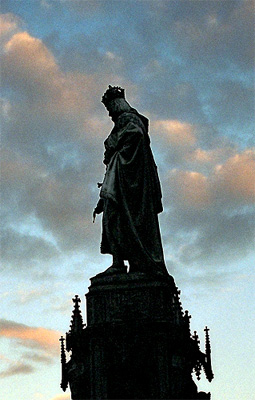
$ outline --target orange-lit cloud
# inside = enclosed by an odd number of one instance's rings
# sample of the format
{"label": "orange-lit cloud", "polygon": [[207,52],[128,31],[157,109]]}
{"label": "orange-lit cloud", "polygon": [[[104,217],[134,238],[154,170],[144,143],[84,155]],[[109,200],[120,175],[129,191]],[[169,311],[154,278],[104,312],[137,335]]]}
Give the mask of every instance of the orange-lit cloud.
{"label": "orange-lit cloud", "polygon": [[15,182],[24,185],[39,180],[37,179],[42,179],[47,176],[46,168],[42,168],[35,164],[31,158],[30,160],[27,158],[25,159],[21,157],[16,153],[7,149],[2,148],[1,157],[1,164],[0,162],[1,170],[1,177],[2,183],[12,184],[12,186]]}
{"label": "orange-lit cloud", "polygon": [[[136,97],[136,88],[120,76],[113,73],[101,75],[62,71],[55,57],[42,40],[32,36],[26,31],[16,33],[6,42],[4,47],[5,51],[1,62],[3,81],[5,85],[21,93],[25,101],[19,104],[19,113],[14,113],[17,118],[23,121],[17,121],[17,127],[12,128],[18,132],[21,126],[28,129],[22,135],[31,135],[31,128],[24,118],[25,114],[29,121],[31,114],[33,122],[36,118],[50,121],[51,135],[56,123],[58,131],[60,123],[62,132],[69,126],[69,134],[81,140],[95,139],[95,128],[98,128],[96,136],[102,136],[104,123],[98,117],[98,109],[100,107],[103,119],[109,123],[106,132],[111,129],[110,121],[107,120],[107,114],[100,102],[103,92],[110,83],[121,85],[130,90],[129,101]],[[113,61],[114,53],[108,52],[105,57]],[[12,103],[8,107],[12,110]]]}
{"label": "orange-lit cloud", "polygon": [[5,52],[2,62],[2,72],[6,82],[16,89],[20,90],[26,95],[32,111],[40,113],[46,112],[50,115],[56,117],[60,114],[66,118],[77,118],[77,115],[83,122],[85,118],[84,114],[93,104],[90,98],[90,93],[97,87],[94,76],[77,73],[63,73],[60,68],[53,54],[40,39],[33,37],[27,32],[18,32],[12,36],[10,40],[5,45]]}
{"label": "orange-lit cloud", "polygon": [[185,205],[189,207],[193,207],[198,208],[206,206],[210,203],[210,192],[208,186],[208,179],[202,174],[197,172],[172,170],[170,174],[170,184],[174,189],[174,195],[177,201],[181,204]]}
{"label": "orange-lit cloud", "polygon": [[60,394],[55,396],[50,400],[69,400],[70,398],[70,394],[66,393],[67,394]]}
{"label": "orange-lit cloud", "polygon": [[42,42],[41,40],[33,37],[24,31],[15,34],[5,45],[5,49],[9,54],[13,61],[18,61],[18,57],[23,63],[23,69],[27,69],[31,71],[30,72],[38,70],[38,69],[45,73],[50,72],[56,71],[58,69],[53,55]]}
{"label": "orange-lit cloud", "polygon": [[250,203],[255,201],[255,152],[252,150],[247,150],[228,159],[224,164],[216,166],[210,175],[206,176],[200,173],[192,171],[184,171],[175,169],[171,171],[169,177],[170,185],[173,190],[173,198],[181,205],[198,208],[212,205],[217,202],[235,204],[235,203],[242,204]]}
{"label": "orange-lit cloud", "polygon": [[194,129],[191,124],[181,122],[177,120],[159,120],[152,122],[152,128],[163,134],[172,145],[179,146],[190,146],[196,144],[196,138],[195,134]]}
{"label": "orange-lit cloud", "polygon": [[0,36],[4,36],[8,34],[12,33],[17,30],[21,21],[20,20],[17,16],[11,13],[7,13],[5,14],[0,14]]}
{"label": "orange-lit cloud", "polygon": [[210,164],[215,164],[221,162],[223,162],[231,156],[234,155],[235,149],[227,146],[223,146],[225,147],[220,147],[215,149],[209,150],[205,150],[201,148],[198,148],[191,152],[187,153],[186,158],[188,162],[196,163],[201,165]]}
{"label": "orange-lit cloud", "polygon": [[28,347],[36,347],[41,349],[46,350],[51,353],[57,353],[59,348],[59,341],[60,333],[56,331],[40,327],[32,327],[12,321],[1,319],[0,322],[0,337],[11,339],[19,339],[22,345]]}
{"label": "orange-lit cloud", "polygon": [[224,191],[226,196],[238,200],[243,200],[247,202],[251,202],[255,201],[255,150],[247,150],[242,153],[229,158],[225,164],[216,166],[213,178],[213,182],[215,187],[218,191]]}
{"label": "orange-lit cloud", "polygon": [[212,152],[203,150],[199,148],[194,151],[190,157],[191,160],[194,161],[202,163],[207,162],[211,162],[212,160]]}

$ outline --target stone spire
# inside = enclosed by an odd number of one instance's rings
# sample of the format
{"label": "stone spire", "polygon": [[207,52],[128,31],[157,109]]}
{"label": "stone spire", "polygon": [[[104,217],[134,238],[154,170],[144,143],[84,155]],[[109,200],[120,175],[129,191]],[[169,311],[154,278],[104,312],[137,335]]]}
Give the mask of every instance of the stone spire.
{"label": "stone spire", "polygon": [[73,313],[71,319],[70,331],[68,331],[72,334],[75,334],[80,332],[83,330],[84,326],[84,325],[79,304],[81,301],[78,295],[75,295],[75,298],[72,299],[74,303],[74,308]]}
{"label": "stone spire", "polygon": [[196,331],[194,331],[193,337],[192,337],[195,343],[195,345],[197,348],[197,352],[196,363],[194,369],[197,379],[200,380],[201,370],[202,364],[201,366],[200,351],[200,341]]}
{"label": "stone spire", "polygon": [[61,342],[61,356],[62,374],[62,378],[60,386],[61,387],[63,391],[65,391],[68,385],[66,369],[66,357],[64,344],[64,340],[65,340],[63,336],[60,336],[62,337],[58,340]]}
{"label": "stone spire", "polygon": [[185,325],[187,330],[187,334],[189,338],[191,335],[190,328],[190,324],[191,314],[190,316],[188,310],[185,310],[185,313],[183,317]]}
{"label": "stone spire", "polygon": [[211,358],[211,350],[209,334],[209,330],[207,326],[206,326],[204,330],[205,332],[205,359],[204,370],[207,378],[209,382],[211,382],[214,376],[212,371]]}
{"label": "stone spire", "polygon": [[79,339],[84,331],[84,325],[79,304],[81,301],[78,295],[74,295],[76,296],[72,299],[74,303],[74,307],[71,318],[70,330],[66,334],[66,350],[69,352],[71,349],[74,356],[74,352],[77,356],[78,354],[77,350],[76,352],[77,345],[79,348],[80,339]]}

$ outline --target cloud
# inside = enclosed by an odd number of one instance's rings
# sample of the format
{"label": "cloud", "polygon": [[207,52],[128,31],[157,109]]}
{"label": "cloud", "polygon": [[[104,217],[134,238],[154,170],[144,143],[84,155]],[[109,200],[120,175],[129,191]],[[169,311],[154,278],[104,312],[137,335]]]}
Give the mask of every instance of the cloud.
{"label": "cloud", "polygon": [[0,336],[5,338],[18,340],[20,345],[31,348],[30,347],[48,351],[51,356],[58,354],[59,348],[59,340],[60,334],[56,331],[39,327],[32,327],[12,321],[1,319],[0,322]]}
{"label": "cloud", "polygon": [[[4,158],[2,166],[3,176],[3,196],[6,201],[5,218],[7,218],[3,235],[4,260],[14,267],[18,262],[25,267],[36,266],[40,262],[58,257],[60,251],[78,251],[84,249],[84,244],[94,247],[93,238],[97,234],[99,243],[99,227],[91,229],[91,214],[98,197],[96,182],[102,180],[104,170],[101,162],[103,155],[103,138],[110,129],[111,124],[100,102],[103,90],[107,87],[106,82],[102,91],[102,82],[107,81],[107,76],[102,79],[79,73],[66,73],[62,72],[55,58],[43,42],[26,32],[18,32],[6,43],[3,61],[3,73],[6,84],[15,93],[8,102],[8,115],[4,119]],[[95,102],[99,104],[103,118],[99,117]],[[23,232],[30,226],[32,226],[29,235]],[[93,169],[92,166],[97,155],[99,160]],[[17,241],[18,245],[12,247],[10,244]],[[115,55],[108,53],[111,59]]]}
{"label": "cloud", "polygon": [[255,185],[254,181],[255,173],[255,150],[249,149],[228,159],[225,164],[216,166],[214,174],[212,178],[213,184],[215,191],[215,196],[216,198],[219,192],[223,193],[222,198],[229,200],[234,199],[232,200],[248,203],[254,203],[255,199]]}
{"label": "cloud", "polygon": [[[57,257],[63,249],[75,250],[84,244],[86,238],[91,239],[91,214],[97,200],[98,193],[96,182],[102,179],[102,173],[98,172],[96,168],[86,173],[90,159],[87,159],[85,165],[80,168],[66,166],[60,173],[47,172],[47,169],[30,160],[25,159],[13,152],[5,152],[3,156],[2,169],[2,195],[5,202],[5,227],[2,238],[3,262],[9,259],[9,263],[21,263],[25,265],[29,260],[29,265]],[[93,197],[89,187],[90,181],[94,181],[95,193]],[[62,151],[61,164],[66,159]],[[94,157],[93,152],[89,157]],[[52,152],[53,157],[56,154]],[[27,230],[30,225],[30,231]]]}
{"label": "cloud", "polygon": [[246,2],[230,3],[222,5],[222,3],[210,5],[209,2],[205,2],[201,7],[200,3],[192,3],[183,8],[189,8],[193,11],[188,15],[184,11],[182,16],[174,22],[172,31],[181,51],[186,54],[191,62],[206,64],[207,68],[224,67],[233,63],[246,70],[253,66],[254,54],[253,37],[254,27],[252,13],[253,15],[253,2]]}
{"label": "cloud", "polygon": [[5,370],[1,372],[0,373],[0,378],[4,378],[16,375],[23,375],[30,374],[36,370],[32,367],[33,366],[21,362],[17,362],[17,363],[10,366]]}
{"label": "cloud", "polygon": [[62,394],[54,396],[51,400],[69,400],[70,398],[70,394],[66,393],[68,394]]}
{"label": "cloud", "polygon": [[47,329],[40,327],[32,327],[27,325],[4,319],[0,319],[0,338],[4,338],[12,341],[15,346],[15,354],[19,354],[19,349],[27,348],[30,350],[21,354],[21,359],[15,362],[4,356],[0,357],[7,365],[6,369],[0,372],[0,377],[4,378],[7,377],[20,374],[30,374],[36,371],[36,367],[32,363],[39,364],[49,365],[53,363],[55,358],[59,355],[59,341],[60,333],[53,330]]}
{"label": "cloud", "polygon": [[197,172],[187,171],[179,171],[175,169],[171,171],[170,176],[169,184],[173,189],[174,195],[177,203],[180,201],[183,205],[189,208],[195,207],[196,208],[204,207],[210,203],[210,196],[208,188],[207,178],[202,174]]}
{"label": "cloud", "polygon": [[49,9],[53,6],[46,0],[41,0],[40,4],[42,8]]}
{"label": "cloud", "polygon": [[162,224],[162,229],[167,246],[167,253],[170,261],[174,260],[181,265],[191,265],[195,268],[200,267],[203,271],[206,266],[217,265],[221,267],[225,266],[232,262],[243,259],[249,255],[253,249],[252,240],[255,232],[254,219],[255,185],[254,186],[255,166],[255,151],[251,149],[231,156],[221,164],[212,165],[206,170],[207,174],[189,170],[173,169],[164,177],[163,188],[168,187],[167,191],[163,189],[163,197],[165,208],[165,215]]}
{"label": "cloud", "polygon": [[[244,152],[231,157],[222,165],[216,165],[209,177],[194,171],[185,171],[174,169],[169,173],[169,185],[171,192],[170,198],[176,202],[177,206],[191,208],[210,207],[217,203],[229,208],[238,205],[252,204],[255,200],[255,187],[254,183],[255,169],[255,152],[252,150],[246,150]],[[203,153],[203,160],[206,156],[207,152]]]}
{"label": "cloud", "polygon": [[175,120],[160,120],[156,121],[153,121],[151,125],[153,129],[157,130],[159,135],[163,133],[168,141],[169,141],[170,145],[179,146],[189,146],[194,145],[196,141],[196,137],[194,133],[194,129],[191,124],[186,123]]}
{"label": "cloud", "polygon": [[8,37],[8,35],[15,33],[15,31],[19,30],[20,29],[21,21],[19,17],[11,13],[8,13],[4,14],[0,14],[0,36],[2,40],[6,40]]}
{"label": "cloud", "polygon": [[[41,40],[32,36],[27,32],[18,32],[12,36],[6,44],[1,64],[4,89],[8,95],[8,102],[11,113],[3,119],[3,126],[4,130],[3,143],[31,157],[49,159],[48,147],[53,147],[57,143],[67,144],[71,147],[81,140],[83,148],[86,153],[86,147],[91,143],[90,120],[94,121],[99,109],[103,112],[103,107],[100,103],[103,90],[107,87],[109,77],[97,77],[93,74],[87,74],[76,72],[63,72],[53,54]],[[101,129],[96,132],[100,137]]]}
{"label": "cloud", "polygon": [[211,117],[215,123],[222,125],[237,124],[241,129],[251,123],[254,125],[254,108],[255,104],[254,97],[254,88],[247,86],[247,83],[225,79],[215,84],[210,93],[208,101]]}
{"label": "cloud", "polygon": [[222,163],[226,162],[226,161],[229,157],[234,155],[236,150],[233,145],[232,147],[226,144],[224,147],[212,148],[214,149],[206,150],[199,147],[193,150],[193,151],[186,154],[186,160],[189,164],[190,165],[196,165],[196,168],[199,168],[199,166],[203,166],[207,165],[211,167],[210,168],[216,164]]}
{"label": "cloud", "polygon": [[[161,71],[151,77],[151,74],[145,74],[144,82],[141,88],[141,97],[143,101],[143,107],[156,117],[154,119],[167,120],[173,120],[188,121],[193,124],[198,124],[205,123],[206,119],[200,98],[198,89],[190,82],[187,79],[183,80],[183,78],[179,76],[180,72],[180,67],[175,65],[163,65],[160,67]],[[153,81],[154,90],[151,93],[151,81]],[[158,68],[153,70],[155,71],[159,70]]]}
{"label": "cloud", "polygon": [[[97,234],[99,239],[99,226],[91,229],[91,214],[98,197],[96,182],[101,181],[104,173],[102,161],[103,155],[103,139],[112,127],[100,102],[102,94],[108,85],[108,76],[89,75],[77,72],[63,72],[55,57],[42,40],[32,36],[27,32],[17,32],[6,43],[2,63],[2,71],[7,97],[3,99],[3,152],[2,175],[3,182],[2,191],[5,202],[4,214],[5,228],[3,235],[4,261],[12,267],[19,262],[24,267],[36,266],[40,262],[58,257],[62,251],[79,251],[84,249],[84,244],[94,247],[93,238]],[[106,55],[111,59],[116,56],[112,51]],[[120,81],[115,83],[120,84],[123,78],[114,77]],[[18,246],[10,246],[17,241]]]}
{"label": "cloud", "polygon": [[196,264],[198,262],[205,262],[207,266],[212,266],[216,263],[225,266],[234,260],[241,260],[249,254],[252,249],[251,243],[251,239],[254,235],[254,227],[252,223],[249,219],[250,215],[238,215],[230,216],[222,214],[218,214],[215,221],[201,228],[193,242],[182,246],[180,249],[180,260],[186,264]]}
{"label": "cloud", "polygon": [[[197,53],[192,53],[200,41],[206,43],[217,35],[216,26],[226,31],[221,38],[223,43],[228,43],[227,27],[235,11],[240,15],[242,6],[230,5],[198,6],[194,3],[186,3],[181,9],[174,3],[162,2],[160,6],[150,2],[144,13],[153,24],[134,19],[136,11],[127,5],[125,19],[120,5],[116,12],[123,22],[120,28],[103,32],[91,25],[93,34],[77,30],[69,32],[67,40],[61,41],[61,30],[53,37],[51,33],[42,40],[37,38],[27,31],[19,31],[6,38],[2,64],[5,87],[2,103],[5,156],[3,167],[3,195],[6,202],[3,219],[4,223],[5,253],[9,260],[10,271],[19,259],[24,268],[43,264],[43,269],[50,260],[59,261],[62,256],[76,255],[98,253],[100,234],[100,224],[93,226],[91,222],[91,212],[97,200],[98,194],[96,182],[101,181],[104,171],[101,163],[103,151],[103,139],[112,126],[99,100],[109,83],[125,86],[129,102],[151,118],[152,147],[157,153],[156,161],[160,165],[164,198],[171,220],[169,227],[164,228],[164,234],[178,232],[172,241],[179,258],[180,252],[178,235],[185,227],[191,236],[196,229],[202,234],[210,234],[204,227],[213,221],[213,215],[226,213],[233,206],[234,212],[238,214],[237,208],[248,206],[252,199],[251,181],[249,177],[242,179],[243,174],[252,173],[252,162],[249,155],[243,156],[235,145],[218,133],[216,125],[224,122],[228,127],[236,121],[232,114],[239,110],[238,121],[248,121],[247,110],[251,111],[249,98],[242,108],[238,99],[247,95],[247,82],[233,84],[235,77],[221,86],[224,78],[212,72],[217,70],[212,62],[205,78],[200,78],[201,68],[206,59],[201,57],[198,65]],[[217,41],[208,47],[200,45],[201,49],[212,61],[216,56],[214,45],[221,46]],[[110,5],[95,8],[90,16],[94,21],[95,15],[107,15]],[[78,2],[76,7],[71,7],[74,19],[81,21]],[[52,3],[52,11],[59,12]],[[200,36],[204,29],[206,38]],[[17,240],[18,246],[10,246]],[[132,44],[135,36],[137,46]],[[176,47],[179,40],[183,43]],[[109,26],[115,22],[111,19]]]}
{"label": "cloud", "polygon": [[83,113],[88,110],[90,103],[88,99],[91,89],[96,86],[93,76],[72,73],[64,74],[57,63],[55,57],[40,39],[33,37],[27,32],[19,32],[12,36],[10,40],[5,44],[5,53],[2,60],[2,72],[5,84],[11,86],[15,91],[19,91],[25,97],[31,113],[38,115],[46,113],[53,121],[60,117],[73,120],[76,120],[77,128],[79,123],[81,128],[84,121]]}
{"label": "cloud", "polygon": [[79,17],[79,18],[83,18],[87,16],[88,14],[92,13],[92,14],[98,11],[100,11],[100,9],[104,9],[105,5],[103,2],[94,1],[90,0],[85,1],[81,0],[79,0],[74,2],[72,1],[65,2],[65,5],[69,11],[75,11]]}
{"label": "cloud", "polygon": [[36,362],[36,363],[51,364],[53,363],[53,361],[52,357],[46,354],[30,353],[25,353],[24,355],[23,353],[23,358],[29,361]]}
{"label": "cloud", "polygon": [[41,301],[42,297],[47,297],[52,294],[51,290],[47,287],[42,287],[40,288],[34,289],[30,289],[26,288],[18,290],[15,290],[15,294],[17,297],[17,299],[13,301],[17,304],[22,305],[30,303],[38,300]]}
{"label": "cloud", "polygon": [[254,223],[254,210],[244,207],[238,207],[234,209],[229,209],[228,205],[209,208],[204,207],[196,208],[184,208],[183,205],[178,206],[170,204],[169,210],[165,211],[164,219],[161,225],[164,234],[163,238],[166,243],[168,258],[180,267],[177,271],[181,268],[189,267],[196,271],[198,270],[208,274],[216,268],[228,274],[231,270],[231,264],[244,260],[252,254],[254,247],[251,239],[254,235],[255,230]]}
{"label": "cloud", "polygon": [[161,164],[163,170],[177,167],[179,168],[184,166],[190,156],[196,149],[200,140],[200,126],[185,121],[166,119],[167,120],[155,119],[153,114],[151,118],[150,129],[150,133],[152,140],[152,149],[156,151],[157,158]]}
{"label": "cloud", "polygon": [[[114,2],[50,2],[46,0],[31,5],[29,14],[20,8],[20,14],[29,19],[31,15],[41,16],[21,31],[19,21],[14,20],[5,26],[3,58],[1,62],[3,82],[2,117],[3,136],[2,143],[8,153],[4,160],[1,191],[5,202],[2,220],[4,228],[6,264],[8,259],[8,285],[14,288],[18,270],[25,274],[28,291],[17,293],[23,303],[20,309],[36,305],[44,318],[47,312],[60,317],[60,308],[66,309],[63,300],[55,303],[51,292],[46,300],[31,284],[37,271],[43,274],[49,262],[52,271],[73,285],[81,285],[84,277],[93,276],[96,269],[102,269],[99,248],[101,223],[91,225],[91,212],[98,198],[96,182],[101,181],[104,171],[101,165],[104,139],[112,126],[100,101],[102,95],[108,84],[124,85],[130,103],[146,115],[150,115],[152,146],[160,172],[165,210],[160,219],[169,271],[189,278],[189,288],[195,281],[208,286],[226,282],[234,262],[241,260],[240,267],[246,263],[245,257],[253,250],[252,237],[252,189],[251,178],[253,163],[251,154],[239,150],[244,148],[247,135],[246,125],[251,122],[252,105],[250,73],[253,68],[252,12],[248,13],[251,2],[179,2],[159,1],[118,3]],[[50,368],[50,362],[58,351],[58,337],[56,347],[41,343],[35,334],[39,328],[25,326],[23,336],[14,328],[5,341],[9,340],[16,351],[24,351],[22,365]],[[222,138],[224,134],[233,135],[237,131],[236,144]],[[54,400],[67,399],[68,395],[58,395]],[[166,123],[156,126],[154,121]]]}
{"label": "cloud", "polygon": [[[33,37],[25,31],[14,34],[10,40],[5,44],[6,57],[5,62],[9,62],[9,66],[13,65],[12,66],[14,71],[18,73],[18,78],[26,77],[29,72],[31,73],[31,80],[38,79],[39,77],[39,73],[42,73],[41,79],[43,80],[47,74],[54,75],[58,70],[54,57],[51,53],[46,47],[41,40]],[[22,66],[23,67],[20,72],[17,68]],[[9,72],[8,76],[12,75]]]}
{"label": "cloud", "polygon": [[2,232],[1,243],[1,260],[5,269],[7,265],[11,265],[14,268],[18,269],[23,267],[27,265],[34,266],[42,261],[46,262],[50,259],[56,257],[59,253],[54,245],[46,240],[45,239],[27,234],[21,234],[13,229],[6,229]]}

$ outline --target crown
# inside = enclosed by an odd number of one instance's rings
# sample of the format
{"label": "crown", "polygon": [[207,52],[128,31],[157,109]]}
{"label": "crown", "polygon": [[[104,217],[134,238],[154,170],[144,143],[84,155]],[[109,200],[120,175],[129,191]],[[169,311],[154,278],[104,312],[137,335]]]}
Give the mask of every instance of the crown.
{"label": "crown", "polygon": [[105,93],[104,94],[101,101],[107,107],[108,104],[113,100],[117,98],[125,98],[124,89],[123,89],[120,87],[114,86],[116,87],[109,85],[109,87]]}

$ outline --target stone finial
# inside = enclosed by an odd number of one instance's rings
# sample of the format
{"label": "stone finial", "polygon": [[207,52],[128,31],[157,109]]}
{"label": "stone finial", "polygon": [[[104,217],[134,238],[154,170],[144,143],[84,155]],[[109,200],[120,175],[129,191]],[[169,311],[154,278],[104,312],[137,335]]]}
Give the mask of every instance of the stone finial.
{"label": "stone finial", "polygon": [[205,332],[205,340],[206,354],[207,354],[211,353],[211,349],[209,335],[209,328],[206,326],[204,330]]}
{"label": "stone finial", "polygon": [[63,336],[60,336],[62,337],[58,340],[61,342],[61,357],[62,373],[62,377],[60,387],[61,387],[63,391],[65,391],[68,385],[68,382],[66,368],[66,357],[64,344],[64,340],[65,340]]}
{"label": "stone finial", "polygon": [[74,295],[76,296],[72,299],[74,303],[74,306],[73,313],[71,318],[70,333],[77,333],[82,331],[84,326],[80,308],[79,309],[79,304],[81,301],[78,295]]}
{"label": "stone finial", "polygon": [[191,314],[190,316],[188,310],[185,310],[185,313],[183,319],[184,317],[184,322],[187,328],[188,334],[189,332],[189,337],[190,335],[190,324]]}
{"label": "stone finial", "polygon": [[199,347],[200,341],[196,331],[194,331],[193,338],[196,343],[199,349]]}
{"label": "stone finial", "polygon": [[211,382],[214,376],[212,369],[211,358],[211,350],[209,334],[209,330],[207,326],[206,326],[204,330],[205,332],[205,357],[204,370],[207,378],[209,382]]}

